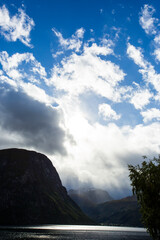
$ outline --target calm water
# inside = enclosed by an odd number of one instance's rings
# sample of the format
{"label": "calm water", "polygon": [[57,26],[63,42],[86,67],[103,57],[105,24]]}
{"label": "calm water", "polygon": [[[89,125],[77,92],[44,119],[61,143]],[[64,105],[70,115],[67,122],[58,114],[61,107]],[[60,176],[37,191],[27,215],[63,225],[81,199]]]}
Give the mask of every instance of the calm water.
{"label": "calm water", "polygon": [[48,239],[46,240],[52,239],[57,240],[55,239],[62,240],[82,240],[80,239],[89,240],[98,240],[96,239],[105,240],[130,240],[149,240],[151,239],[145,229],[141,228],[118,227],[101,226],[97,226],[71,225],[45,225],[45,226],[23,227],[0,227],[0,240],[12,240],[10,239],[17,240],[21,239],[25,240]]}

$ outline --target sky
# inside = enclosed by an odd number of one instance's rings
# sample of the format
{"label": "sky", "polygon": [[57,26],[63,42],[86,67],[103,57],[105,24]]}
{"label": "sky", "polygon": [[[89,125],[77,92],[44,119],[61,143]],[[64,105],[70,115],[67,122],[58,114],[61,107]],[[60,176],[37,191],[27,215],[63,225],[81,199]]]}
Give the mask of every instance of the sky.
{"label": "sky", "polygon": [[133,1],[123,0],[83,0],[79,1],[69,0],[15,0],[5,0],[0,2],[0,149],[14,147],[34,150],[45,154],[51,159],[59,174],[63,184],[68,189],[76,189],[80,187],[99,188],[106,190],[116,199],[131,194],[131,189],[128,168],[128,164],[141,164],[143,154],[151,158],[160,154],[160,33],[160,4],[155,0],[150,1],[138,0]]}

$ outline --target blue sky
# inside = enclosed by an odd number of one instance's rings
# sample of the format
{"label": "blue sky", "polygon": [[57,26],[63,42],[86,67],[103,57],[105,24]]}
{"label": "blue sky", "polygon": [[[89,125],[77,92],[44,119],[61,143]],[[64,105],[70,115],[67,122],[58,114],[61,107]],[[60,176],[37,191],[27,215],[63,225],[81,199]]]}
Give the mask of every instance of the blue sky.
{"label": "blue sky", "polygon": [[45,153],[53,162],[59,173],[63,183],[68,188],[76,188],[85,186],[102,188],[107,190],[115,197],[121,197],[131,193],[127,167],[129,163],[136,164],[141,162],[141,156],[146,154],[149,158],[160,153],[160,73],[159,69],[160,63],[160,6],[157,1],[103,1],[89,1],[58,0],[50,1],[28,0],[18,1],[3,1],[0,5],[0,142],[0,148],[19,147],[36,150]]}

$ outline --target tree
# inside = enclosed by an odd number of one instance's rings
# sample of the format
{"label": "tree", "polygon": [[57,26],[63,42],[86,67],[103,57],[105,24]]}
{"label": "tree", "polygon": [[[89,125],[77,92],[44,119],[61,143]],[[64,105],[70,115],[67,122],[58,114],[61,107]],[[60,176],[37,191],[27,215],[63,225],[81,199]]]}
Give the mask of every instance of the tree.
{"label": "tree", "polygon": [[[142,216],[143,223],[154,240],[160,240],[160,154],[158,158],[155,158],[154,156],[153,160],[144,160],[141,165],[140,167],[139,163],[137,166],[129,165],[128,166],[130,172],[129,177],[130,177],[133,194],[136,194],[138,202],[140,205],[140,209]],[[146,159],[145,155],[143,159]]]}

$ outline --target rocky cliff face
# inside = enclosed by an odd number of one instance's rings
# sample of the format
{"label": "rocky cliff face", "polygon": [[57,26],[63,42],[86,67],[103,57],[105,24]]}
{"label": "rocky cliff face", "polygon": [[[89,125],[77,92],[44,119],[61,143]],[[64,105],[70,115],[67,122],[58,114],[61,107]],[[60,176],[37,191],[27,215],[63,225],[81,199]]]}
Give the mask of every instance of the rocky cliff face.
{"label": "rocky cliff face", "polygon": [[61,181],[56,170],[49,159],[44,155],[33,151],[29,151],[21,149],[7,149],[5,150],[0,150],[0,225],[10,225],[39,224],[48,224],[52,223],[61,224],[87,224],[91,222],[82,212],[78,206],[73,202],[67,194],[66,189],[62,186]]}

